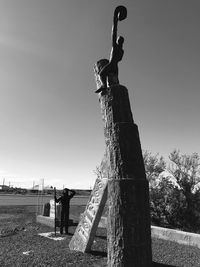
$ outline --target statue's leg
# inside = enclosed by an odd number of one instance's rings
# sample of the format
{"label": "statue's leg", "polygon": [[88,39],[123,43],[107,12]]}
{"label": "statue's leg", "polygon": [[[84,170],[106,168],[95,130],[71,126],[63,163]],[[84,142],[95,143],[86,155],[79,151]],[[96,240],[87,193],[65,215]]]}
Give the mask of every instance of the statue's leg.
{"label": "statue's leg", "polygon": [[[105,71],[101,71],[99,75],[100,75],[101,80],[102,84],[101,88],[104,89],[108,88],[107,87],[107,73]],[[103,68],[102,70],[104,70]]]}
{"label": "statue's leg", "polygon": [[104,67],[103,67],[99,73],[99,75],[101,79],[102,85],[99,89],[95,91],[97,93],[102,92],[102,91],[107,89],[107,78],[108,74],[112,68],[112,64],[108,63],[110,64],[108,64]]}

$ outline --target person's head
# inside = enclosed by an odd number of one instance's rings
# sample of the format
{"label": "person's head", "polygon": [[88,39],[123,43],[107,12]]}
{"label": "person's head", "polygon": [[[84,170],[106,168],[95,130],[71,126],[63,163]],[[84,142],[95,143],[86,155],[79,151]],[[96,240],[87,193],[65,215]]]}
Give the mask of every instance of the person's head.
{"label": "person's head", "polygon": [[69,188],[68,190],[68,188],[64,188],[63,191],[63,195],[68,195]]}
{"label": "person's head", "polygon": [[99,73],[103,67],[105,67],[109,62],[109,60],[107,59],[101,59],[99,60],[98,60],[94,66],[94,71],[97,73]]}
{"label": "person's head", "polygon": [[117,39],[117,44],[121,46],[122,46],[124,42],[124,38],[121,36],[120,35]]}

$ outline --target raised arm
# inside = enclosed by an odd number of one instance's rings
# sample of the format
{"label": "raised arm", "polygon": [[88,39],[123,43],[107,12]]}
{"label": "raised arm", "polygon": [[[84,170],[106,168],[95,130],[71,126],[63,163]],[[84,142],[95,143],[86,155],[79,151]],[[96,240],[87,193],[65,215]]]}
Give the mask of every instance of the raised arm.
{"label": "raised arm", "polygon": [[117,31],[118,21],[120,21],[124,20],[127,16],[127,11],[126,7],[122,6],[118,6],[118,8],[117,6],[114,12],[113,20],[112,33],[112,45],[113,47],[116,43],[117,39]]}
{"label": "raised arm", "polygon": [[118,17],[118,12],[119,11],[115,10],[113,18],[112,34],[112,45],[113,47],[116,43],[117,37],[117,31]]}

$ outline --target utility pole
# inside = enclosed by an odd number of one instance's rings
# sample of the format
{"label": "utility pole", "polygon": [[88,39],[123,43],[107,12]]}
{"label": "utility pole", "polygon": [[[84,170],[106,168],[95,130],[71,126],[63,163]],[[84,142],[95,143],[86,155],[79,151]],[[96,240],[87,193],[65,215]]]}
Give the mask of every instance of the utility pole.
{"label": "utility pole", "polygon": [[54,216],[55,214],[54,223],[54,233],[56,237],[56,225],[57,227],[56,222],[57,213],[56,210],[56,187],[54,187],[54,207],[55,211]]}
{"label": "utility pole", "polygon": [[41,203],[42,201],[41,210],[41,214],[42,212],[42,206],[44,205],[43,201],[44,187],[44,177],[42,180],[42,188],[41,195],[42,193],[41,197],[42,198],[41,201],[42,199]]}

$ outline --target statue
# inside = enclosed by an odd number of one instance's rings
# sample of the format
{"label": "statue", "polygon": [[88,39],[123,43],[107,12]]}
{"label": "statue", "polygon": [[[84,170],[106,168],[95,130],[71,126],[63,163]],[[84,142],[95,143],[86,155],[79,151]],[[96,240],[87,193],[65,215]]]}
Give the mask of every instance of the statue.
{"label": "statue", "polygon": [[109,86],[117,84],[119,84],[118,77],[118,64],[122,59],[124,52],[123,48],[124,38],[121,36],[117,37],[117,29],[118,21],[124,20],[127,16],[127,11],[126,7],[122,6],[119,6],[115,9],[113,18],[112,35],[112,47],[109,60],[105,59],[102,59],[98,61],[95,65],[94,69],[96,78],[97,88],[96,93],[99,93],[107,89],[107,84]]}

